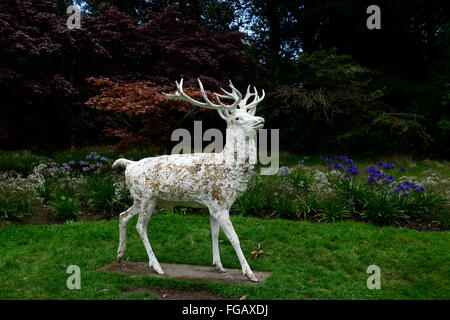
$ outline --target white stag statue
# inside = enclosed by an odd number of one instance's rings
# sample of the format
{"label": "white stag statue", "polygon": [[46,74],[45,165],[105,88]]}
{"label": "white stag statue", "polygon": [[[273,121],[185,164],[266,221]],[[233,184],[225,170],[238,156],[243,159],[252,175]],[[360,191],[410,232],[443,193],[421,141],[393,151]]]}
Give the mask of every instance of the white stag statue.
{"label": "white stag statue", "polygon": [[[120,215],[120,238],[117,258],[120,263],[126,249],[126,236],[127,224],[132,217],[139,215],[136,227],[149,258],[149,266],[159,274],[164,273],[154,254],[148,239],[147,226],[150,218],[157,207],[166,207],[185,206],[197,208],[208,208],[210,213],[210,223],[212,238],[213,264],[218,272],[225,272],[220,259],[218,243],[219,227],[223,230],[235,250],[240,262],[243,273],[250,281],[258,281],[249,266],[241,249],[238,237],[230,220],[229,211],[235,200],[246,190],[255,161],[251,161],[252,154],[256,155],[256,144],[254,138],[255,132],[263,127],[264,119],[254,115],[257,104],[264,98],[264,89],[260,97],[255,87],[253,92],[248,88],[245,98],[230,82],[231,92],[222,89],[226,95],[216,94],[218,104],[212,102],[207,96],[199,79],[199,85],[205,102],[196,101],[183,92],[183,79],[180,83],[176,82],[177,89],[175,94],[166,94],[167,98],[184,100],[202,108],[215,109],[227,123],[226,143],[222,152],[212,153],[176,154],[145,158],[139,161],[119,159],[114,162],[113,167],[121,166],[126,168],[125,173],[126,182],[134,201],[133,205]],[[233,104],[224,104],[220,98],[234,100]]]}

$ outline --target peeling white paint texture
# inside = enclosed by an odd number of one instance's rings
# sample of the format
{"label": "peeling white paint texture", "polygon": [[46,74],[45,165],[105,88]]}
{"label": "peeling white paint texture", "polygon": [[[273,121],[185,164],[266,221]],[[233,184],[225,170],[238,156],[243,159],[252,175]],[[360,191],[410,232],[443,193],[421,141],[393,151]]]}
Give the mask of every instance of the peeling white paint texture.
{"label": "peeling white paint texture", "polygon": [[[253,93],[248,86],[245,98],[230,82],[231,92],[224,91],[225,95],[215,93],[220,104],[211,103],[204,91],[202,83],[198,80],[205,102],[196,101],[185,94],[182,87],[183,80],[176,82],[177,88],[175,94],[166,94],[167,98],[181,99],[200,107],[217,110],[220,116],[227,122],[226,143],[222,152],[166,155],[134,161],[119,159],[114,162],[113,167],[121,166],[126,168],[125,173],[126,182],[134,201],[132,207],[120,214],[120,237],[117,257],[120,262],[126,249],[126,227],[132,217],[139,215],[136,227],[149,257],[149,266],[160,274],[164,273],[153,252],[147,236],[147,225],[157,206],[172,208],[178,205],[193,207],[205,207],[209,209],[212,240],[213,262],[218,272],[225,272],[220,259],[218,243],[219,227],[223,230],[234,248],[241,264],[243,274],[251,281],[258,281],[245,258],[240,246],[239,240],[230,220],[229,211],[235,200],[246,190],[256,159],[256,151],[255,134],[263,127],[264,119],[255,115],[256,106],[264,97],[264,89],[260,97],[255,87]],[[234,101],[231,105],[222,103],[221,99],[230,99]]]}

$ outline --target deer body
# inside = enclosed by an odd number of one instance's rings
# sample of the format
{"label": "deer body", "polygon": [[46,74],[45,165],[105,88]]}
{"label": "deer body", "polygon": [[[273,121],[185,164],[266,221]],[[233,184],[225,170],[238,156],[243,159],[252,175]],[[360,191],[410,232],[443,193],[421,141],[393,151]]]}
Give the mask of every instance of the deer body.
{"label": "deer body", "polygon": [[[253,137],[257,130],[262,127],[264,119],[253,115],[243,107],[239,109],[227,109],[231,106],[221,104],[224,109],[218,110],[220,115],[227,120],[227,130],[226,145],[221,153],[204,153],[169,155],[147,158],[137,161],[132,161],[121,159],[115,161],[113,167],[121,166],[126,167],[125,174],[126,183],[134,200],[133,206],[120,215],[120,237],[118,253],[118,260],[120,261],[126,249],[126,227],[129,220],[139,214],[137,229],[149,256],[149,264],[157,273],[164,274],[151,248],[147,235],[147,224],[156,207],[165,207],[172,208],[176,206],[205,207],[209,209],[213,249],[213,263],[218,271],[225,272],[220,260],[218,245],[219,226],[223,230],[235,249],[241,264],[243,273],[252,281],[257,281],[248,264],[243,254],[236,234],[229,218],[229,211],[233,203],[246,189],[254,166],[251,156],[256,154],[256,146]],[[177,94],[168,98],[183,98],[182,81],[177,86]],[[235,98],[241,103],[240,94],[236,94]],[[189,100],[197,105],[202,103],[193,100]],[[220,108],[217,104],[213,106]]]}

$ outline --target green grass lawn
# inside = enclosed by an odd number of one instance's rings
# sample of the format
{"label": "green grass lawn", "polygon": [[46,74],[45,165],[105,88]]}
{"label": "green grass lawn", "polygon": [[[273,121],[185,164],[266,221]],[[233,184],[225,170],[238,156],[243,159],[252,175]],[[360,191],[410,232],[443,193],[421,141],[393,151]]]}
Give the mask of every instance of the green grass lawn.
{"label": "green grass lawn", "polygon": [[[364,223],[347,222],[324,224],[312,224],[304,221],[266,220],[232,215],[232,220],[239,236],[244,253],[247,257],[260,245],[264,253],[249,262],[253,270],[274,272],[264,286],[254,287],[222,284],[200,283],[144,277],[131,277],[123,275],[97,273],[92,271],[115,260],[118,238],[118,221],[80,222],[61,225],[13,225],[0,227],[0,299],[155,299],[150,293],[123,293],[135,288],[152,287],[167,287],[188,290],[209,289],[213,294],[235,298],[248,294],[247,299],[449,299],[449,283],[450,268],[449,241],[449,232],[421,232],[391,227],[377,227]],[[165,262],[210,265],[212,260],[209,216],[184,216],[177,214],[160,214],[151,219],[149,225],[149,238],[159,262]],[[131,261],[147,261],[147,256],[135,229],[136,219],[129,224],[128,235],[128,247],[125,258]],[[220,250],[224,268],[241,268],[231,245],[221,232]],[[373,263],[381,268],[381,290],[370,290],[366,288],[367,267]],[[69,265],[78,265],[81,269],[81,290],[69,290],[66,286],[67,275],[66,270]]]}

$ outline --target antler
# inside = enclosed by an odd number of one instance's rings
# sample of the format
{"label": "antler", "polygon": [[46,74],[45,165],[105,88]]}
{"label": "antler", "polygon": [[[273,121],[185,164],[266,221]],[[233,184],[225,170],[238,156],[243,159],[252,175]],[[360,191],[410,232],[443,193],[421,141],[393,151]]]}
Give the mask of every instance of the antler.
{"label": "antler", "polygon": [[[242,100],[239,105],[240,108],[254,115],[254,114],[256,110],[254,109],[258,103],[259,103],[264,99],[265,95],[264,89],[262,89],[262,94],[263,95],[259,96],[256,87],[254,87],[254,91],[252,94],[250,91],[250,84],[247,89],[247,92],[245,96]],[[248,104],[247,103],[247,102],[250,97],[254,97],[252,102]]]}
{"label": "antler", "polygon": [[[188,96],[183,90],[183,78],[179,83],[175,81],[177,89],[174,94],[164,94],[167,98],[171,98],[183,100],[193,104],[200,107],[210,109],[216,109],[223,118],[228,118],[230,114],[234,112],[236,108],[240,103],[242,99],[242,95],[233,85],[231,81],[230,82],[231,92],[227,92],[227,91],[221,88],[225,95],[214,93],[219,101],[219,104],[216,104],[210,101],[205,92],[202,84],[199,78],[198,80],[203,99],[207,102],[201,102],[194,99]],[[223,103],[219,98],[226,99],[232,99],[234,100],[233,104],[229,105]]]}

